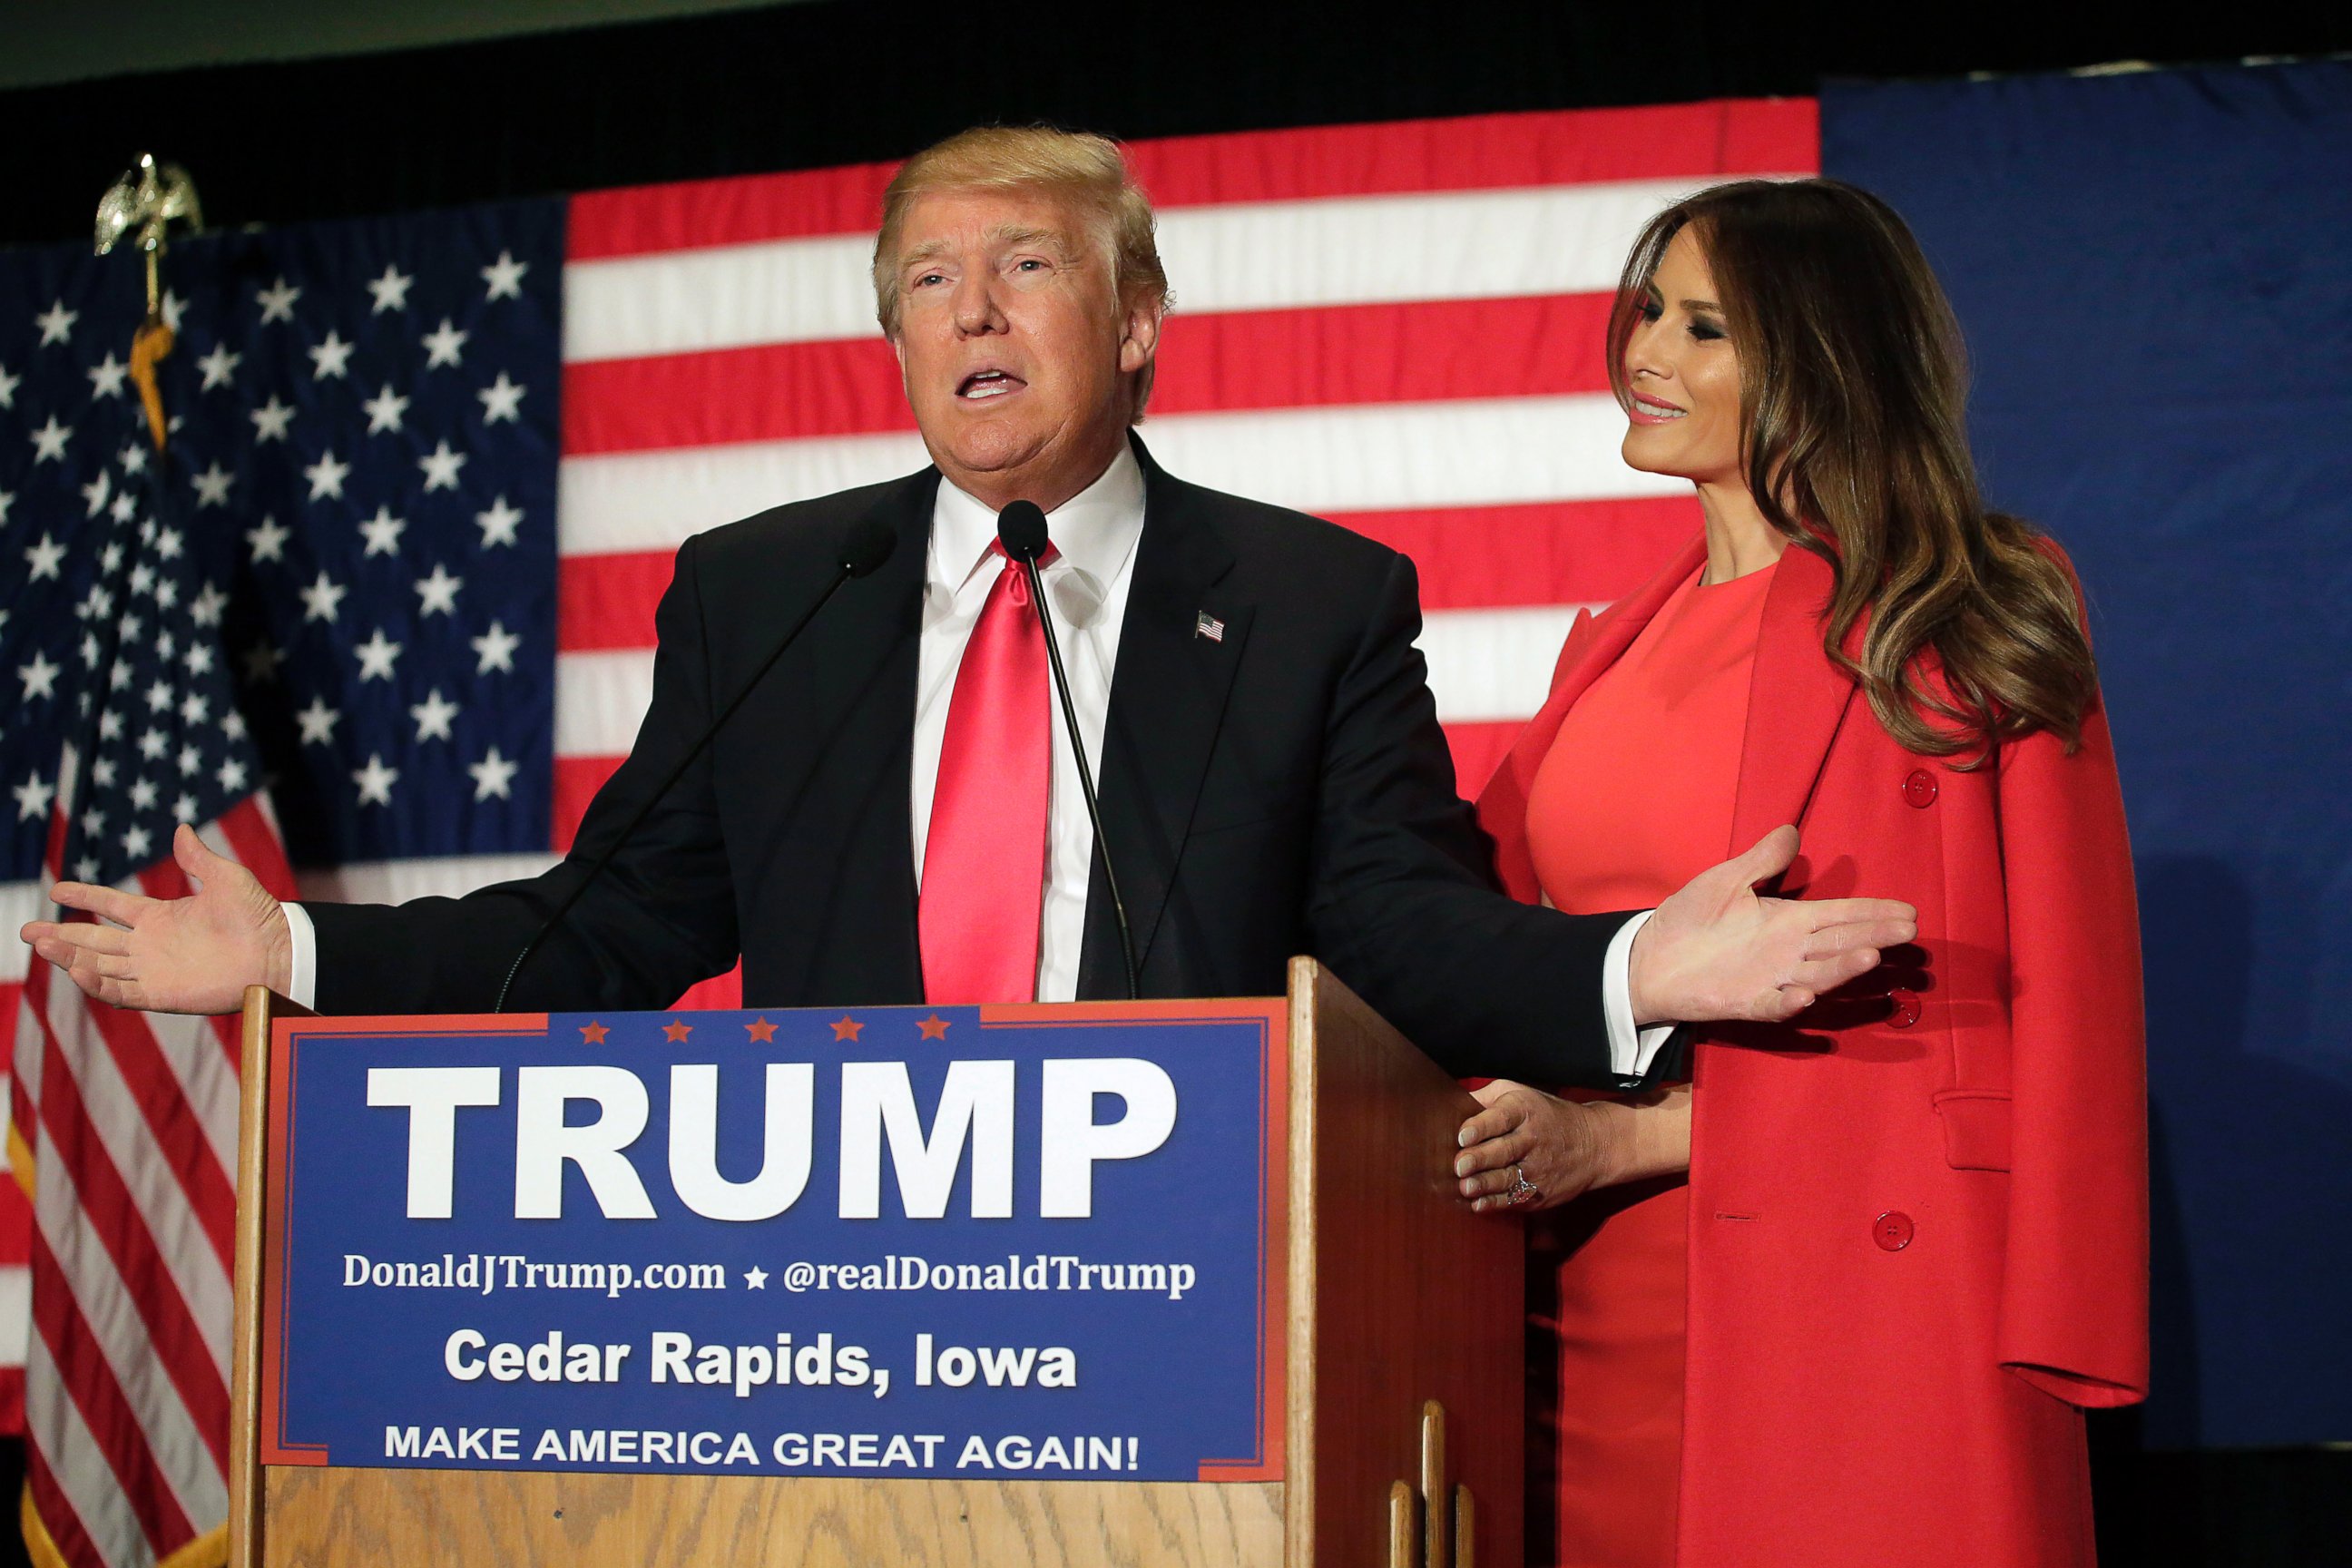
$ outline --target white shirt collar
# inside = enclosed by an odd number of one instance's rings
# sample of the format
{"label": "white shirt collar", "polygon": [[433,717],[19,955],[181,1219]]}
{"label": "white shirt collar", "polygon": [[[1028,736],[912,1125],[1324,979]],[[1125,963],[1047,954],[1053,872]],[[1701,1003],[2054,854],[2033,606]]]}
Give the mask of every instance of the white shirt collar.
{"label": "white shirt collar", "polygon": [[[1049,513],[1052,542],[1064,563],[1102,585],[1112,583],[1131,554],[1144,522],[1145,480],[1131,447],[1124,441],[1106,470],[1081,492]],[[996,512],[942,478],[936,499],[930,544],[929,579],[954,591],[979,567],[997,536]]]}

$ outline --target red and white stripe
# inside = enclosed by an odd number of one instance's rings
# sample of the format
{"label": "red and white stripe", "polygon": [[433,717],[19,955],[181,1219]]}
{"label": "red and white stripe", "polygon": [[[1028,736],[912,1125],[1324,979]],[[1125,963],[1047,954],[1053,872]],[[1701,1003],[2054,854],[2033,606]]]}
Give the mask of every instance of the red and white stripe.
{"label": "red and white stripe", "polygon": [[[1329,517],[1404,549],[1419,564],[1428,622],[1422,644],[1466,791],[1481,783],[1515,728],[1538,707],[1559,644],[1578,605],[1605,603],[1641,581],[1697,522],[1687,487],[1627,469],[1616,454],[1624,422],[1608,392],[1601,341],[1611,295],[1633,233],[1668,199],[1727,176],[1809,174],[1818,163],[1815,105],[1790,100],[1516,115],[1137,142],[1130,157],[1159,212],[1161,250],[1178,304],[1163,332],[1148,439],[1174,474]],[[887,164],[640,188],[574,199],[565,279],[556,809],[558,847],[629,745],[650,694],[653,612],[677,545],[693,532],[779,503],[909,472],[925,462],[890,352],[875,329],[867,258]]]}
{"label": "red and white stripe", "polygon": [[[12,1146],[32,1157],[30,1333],[24,1356],[28,1489],[42,1529],[65,1562],[136,1568],[168,1559],[222,1527],[226,1519],[237,1111],[238,1020],[139,1014],[92,1002],[46,963],[23,977],[10,1098]],[[214,852],[241,862],[281,896],[293,890],[278,831],[265,800],[256,795],[198,831]],[[167,859],[121,885],[159,899],[188,892],[184,876]],[[50,844],[55,875],[73,765],[68,760]]]}

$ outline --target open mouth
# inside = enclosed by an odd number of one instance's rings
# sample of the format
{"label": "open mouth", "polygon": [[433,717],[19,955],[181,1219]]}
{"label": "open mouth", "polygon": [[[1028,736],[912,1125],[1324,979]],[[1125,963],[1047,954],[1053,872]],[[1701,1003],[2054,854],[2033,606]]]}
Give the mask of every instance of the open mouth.
{"label": "open mouth", "polygon": [[1633,411],[1635,416],[1653,421],[1664,421],[1685,416],[1688,411],[1678,406],[1658,401],[1637,393],[1633,399]]}
{"label": "open mouth", "polygon": [[1024,388],[1026,384],[1018,377],[1002,370],[985,369],[969,374],[959,384],[956,395],[961,400],[976,402],[1003,396]]}

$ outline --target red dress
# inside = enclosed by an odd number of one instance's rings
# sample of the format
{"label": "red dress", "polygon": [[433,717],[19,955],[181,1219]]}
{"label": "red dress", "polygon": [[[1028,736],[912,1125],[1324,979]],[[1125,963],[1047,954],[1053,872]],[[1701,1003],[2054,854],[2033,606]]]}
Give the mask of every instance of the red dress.
{"label": "red dress", "polygon": [[[1601,1192],[1538,1216],[1529,1228],[1530,1424],[1528,1561],[1585,1568],[1669,1568],[1675,1560],[1677,1474],[1682,1445],[1688,1186],[1678,1177]],[[1545,895],[1569,913],[1651,907],[1723,858],[1731,824],[1759,628],[1772,567],[1709,587],[1686,578],[1616,663],[1570,709],[1537,773],[1528,805],[1528,844]]]}

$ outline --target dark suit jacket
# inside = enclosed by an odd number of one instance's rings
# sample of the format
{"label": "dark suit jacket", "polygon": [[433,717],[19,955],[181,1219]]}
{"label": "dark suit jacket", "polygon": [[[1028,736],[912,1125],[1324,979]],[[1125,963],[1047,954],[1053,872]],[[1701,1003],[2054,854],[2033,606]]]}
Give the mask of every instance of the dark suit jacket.
{"label": "dark suit jacket", "polygon": [[[1578,919],[1517,903],[1494,890],[1490,846],[1458,797],[1419,651],[1416,574],[1404,556],[1329,523],[1179,481],[1153,465],[1138,442],[1148,497],[1102,749],[1099,806],[1131,922],[1147,996],[1279,994],[1289,954],[1311,952],[1401,1028],[1450,1067],[1551,1082],[1608,1081],[1598,975],[1617,918]],[[630,757],[593,801],[569,858],[539,879],[393,908],[316,905],[320,1006],[329,1013],[486,1010],[513,956],[829,576],[845,528],[870,515],[898,537],[891,559],[829,603],[520,975],[509,1005],[535,1009],[657,1008],[742,955],[745,1001],[772,1007],[922,1001],[909,816],[912,728],[928,535],[939,473],[793,504],[689,539],[658,611],[654,698]],[[1118,934],[1097,866],[1080,965],[1082,998],[1124,994]],[[1224,623],[1222,641],[1198,635],[1202,611]]]}

